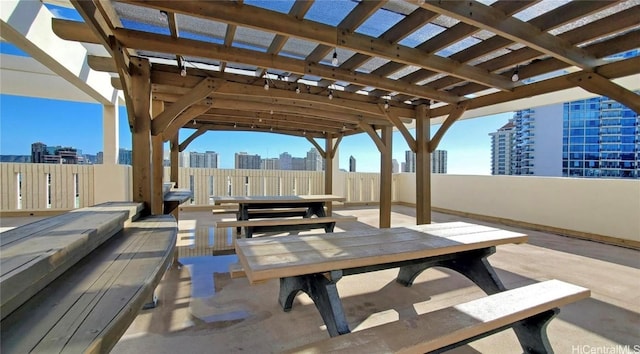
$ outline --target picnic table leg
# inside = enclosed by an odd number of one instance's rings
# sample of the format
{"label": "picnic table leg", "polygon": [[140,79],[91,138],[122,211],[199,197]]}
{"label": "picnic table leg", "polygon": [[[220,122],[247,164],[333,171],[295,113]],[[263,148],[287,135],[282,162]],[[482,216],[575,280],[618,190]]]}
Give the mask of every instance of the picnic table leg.
{"label": "picnic table leg", "polygon": [[489,263],[486,258],[495,252],[495,246],[483,249],[463,252],[457,254],[434,257],[428,261],[400,267],[399,273],[396,281],[405,286],[410,287],[413,283],[416,277],[425,270],[432,267],[445,267],[457,271],[471,280],[488,294],[493,294],[497,292],[505,290],[504,286]]}
{"label": "picnic table leg", "polygon": [[[237,219],[238,221],[243,220],[249,220],[248,209],[247,205],[240,203],[239,205],[239,209],[237,215]],[[241,232],[241,227],[237,227],[236,230],[237,234],[240,234]]]}
{"label": "picnic table leg", "polygon": [[321,274],[316,274],[284,278],[280,278],[280,290],[279,301],[285,312],[290,311],[296,294],[300,291],[307,293],[314,303],[327,327],[330,336],[333,337],[350,332],[339,295],[337,291],[336,283],[342,278],[342,271],[331,271],[328,278]]}
{"label": "picnic table leg", "polygon": [[314,202],[310,204],[310,205],[305,216],[303,217],[307,218],[311,217],[315,215],[319,217],[325,217],[326,215],[324,208],[324,203],[320,202]]}
{"label": "picnic table leg", "polygon": [[524,320],[520,323],[513,327],[524,353],[552,353],[554,352],[550,344],[547,334],[547,327],[551,320],[560,312],[559,307],[551,310],[544,312]]}

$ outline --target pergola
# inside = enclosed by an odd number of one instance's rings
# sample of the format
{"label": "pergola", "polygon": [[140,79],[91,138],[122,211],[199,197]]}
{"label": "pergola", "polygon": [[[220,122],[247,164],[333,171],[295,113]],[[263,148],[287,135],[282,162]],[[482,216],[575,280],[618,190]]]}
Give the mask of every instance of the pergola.
{"label": "pergola", "polygon": [[[153,214],[162,212],[162,180],[163,142],[171,142],[171,180],[177,181],[178,152],[203,133],[212,130],[271,132],[307,138],[326,160],[325,192],[331,194],[335,152],[343,136],[368,133],[381,153],[380,227],[389,227],[391,214],[392,130],[399,130],[416,156],[417,224],[430,223],[430,156],[449,127],[465,114],[575,87],[612,98],[640,113],[640,99],[632,90],[639,89],[640,57],[622,55],[640,45],[640,1],[549,1],[427,1],[421,0],[345,1],[137,1],[71,0],[85,22],[53,19],[53,31],[62,39],[104,46],[109,56],[89,56],[88,65],[95,70],[114,73],[111,85],[124,92],[133,139],[133,200],[148,203]],[[443,123],[431,139],[429,127],[432,123]],[[179,137],[180,127],[194,130],[189,137]]]}

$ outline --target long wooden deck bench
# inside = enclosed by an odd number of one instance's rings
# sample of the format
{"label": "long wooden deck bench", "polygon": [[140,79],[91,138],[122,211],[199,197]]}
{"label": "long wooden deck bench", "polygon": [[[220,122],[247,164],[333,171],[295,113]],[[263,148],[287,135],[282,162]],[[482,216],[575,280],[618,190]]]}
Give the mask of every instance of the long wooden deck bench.
{"label": "long wooden deck bench", "polygon": [[291,350],[290,353],[329,353],[338,352],[361,353],[440,353],[512,327],[520,326],[526,329],[517,332],[518,338],[525,353],[553,353],[547,337],[546,328],[548,323],[559,311],[558,307],[589,297],[590,290],[557,280],[551,280],[498,293],[462,304],[427,313],[414,317],[330,338]]}
{"label": "long wooden deck bench", "polygon": [[45,219],[4,232],[0,240],[0,252],[1,256],[0,267],[0,315],[4,318],[28,299],[86,255],[115,234],[138,217],[143,207],[142,203],[111,202],[90,207],[74,210],[64,214]]}
{"label": "long wooden deck bench", "polygon": [[252,238],[254,233],[258,232],[285,231],[299,231],[323,228],[328,233],[333,232],[336,222],[346,222],[357,221],[356,216],[328,216],[324,217],[304,218],[272,218],[244,220],[223,220],[214,222],[215,227],[245,227],[245,237]]}
{"label": "long wooden deck bench", "polygon": [[[26,280],[27,284],[13,292],[21,302],[9,298],[0,326],[0,353],[52,352],[109,352],[145,304],[156,301],[152,293],[172,260],[177,234],[177,223],[171,215],[152,216],[132,221],[137,218],[142,206],[136,203],[109,203],[105,205],[81,209],[11,230],[9,239],[2,233],[2,261],[15,263],[19,259],[18,252],[33,265],[24,268],[14,267],[8,271],[2,267],[3,302],[8,283],[16,285],[16,279]],[[9,306],[18,308],[9,312]],[[6,258],[5,250],[12,255]]]}

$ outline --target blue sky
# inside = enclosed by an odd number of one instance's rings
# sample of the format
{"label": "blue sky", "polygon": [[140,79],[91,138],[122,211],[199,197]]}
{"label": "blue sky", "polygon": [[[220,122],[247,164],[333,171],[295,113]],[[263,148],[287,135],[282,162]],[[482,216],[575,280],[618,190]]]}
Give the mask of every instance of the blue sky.
{"label": "blue sky", "polygon": [[[81,150],[85,153],[94,154],[102,150],[102,105],[45,99],[14,96],[2,94],[0,98],[0,154],[13,155],[29,155],[31,143],[40,141],[48,145],[72,146]],[[490,174],[490,138],[488,134],[506,123],[512,114],[508,113],[494,116],[461,121],[452,126],[441,142],[439,148],[448,151],[448,172],[454,174]],[[187,150],[203,152],[209,150],[220,153],[220,168],[233,168],[234,153],[242,151],[267,157],[276,157],[283,152],[302,157],[312,146],[306,139],[275,134],[232,132],[208,132],[191,143]],[[340,168],[348,169],[348,161],[350,154],[356,158],[358,172],[378,172],[380,163],[379,154],[375,145],[366,133],[344,138],[339,149]],[[119,127],[120,147],[131,148],[131,135],[128,128],[126,110],[121,106]],[[408,147],[404,139],[399,132],[395,132],[393,138],[393,157],[400,162],[404,161],[404,155]],[[182,129],[181,140],[193,131]],[[433,135],[439,126],[432,126],[431,131]]]}

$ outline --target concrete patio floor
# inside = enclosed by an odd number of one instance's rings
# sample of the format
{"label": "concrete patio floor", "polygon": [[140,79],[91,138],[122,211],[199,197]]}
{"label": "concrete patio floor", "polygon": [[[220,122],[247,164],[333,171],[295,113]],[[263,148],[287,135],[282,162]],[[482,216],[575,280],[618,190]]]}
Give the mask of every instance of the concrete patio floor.
{"label": "concrete patio floor", "polygon": [[[160,301],[156,309],[142,311],[113,350],[114,353],[262,353],[281,352],[328,336],[320,316],[310,299],[304,294],[298,295],[291,313],[283,312],[277,302],[278,282],[274,280],[257,285],[250,285],[246,278],[230,279],[228,265],[237,261],[236,255],[212,255],[216,234],[224,233],[229,241],[234,233],[229,230],[214,230],[212,220],[230,215],[212,216],[210,212],[187,211],[181,213],[178,239],[181,267],[170,267],[157,291]],[[640,353],[640,252],[634,250],[529,230],[515,228],[433,212],[433,222],[463,221],[493,226],[525,233],[531,237],[528,244],[501,246],[489,259],[508,289],[548,279],[559,279],[592,289],[591,298],[563,307],[559,315],[548,327],[549,340],[557,353]],[[484,296],[483,292],[467,279],[452,271],[438,268],[429,270],[419,276],[412,288],[405,288],[395,282],[396,269],[375,272],[345,277],[337,284],[350,327],[354,331],[427,312]],[[522,353],[513,331],[508,330],[456,349],[451,353]],[[338,214],[358,216],[358,222],[338,224],[335,232],[377,227],[378,209],[368,207],[353,207],[334,211]],[[393,206],[392,226],[415,225],[415,209],[401,206]]]}

